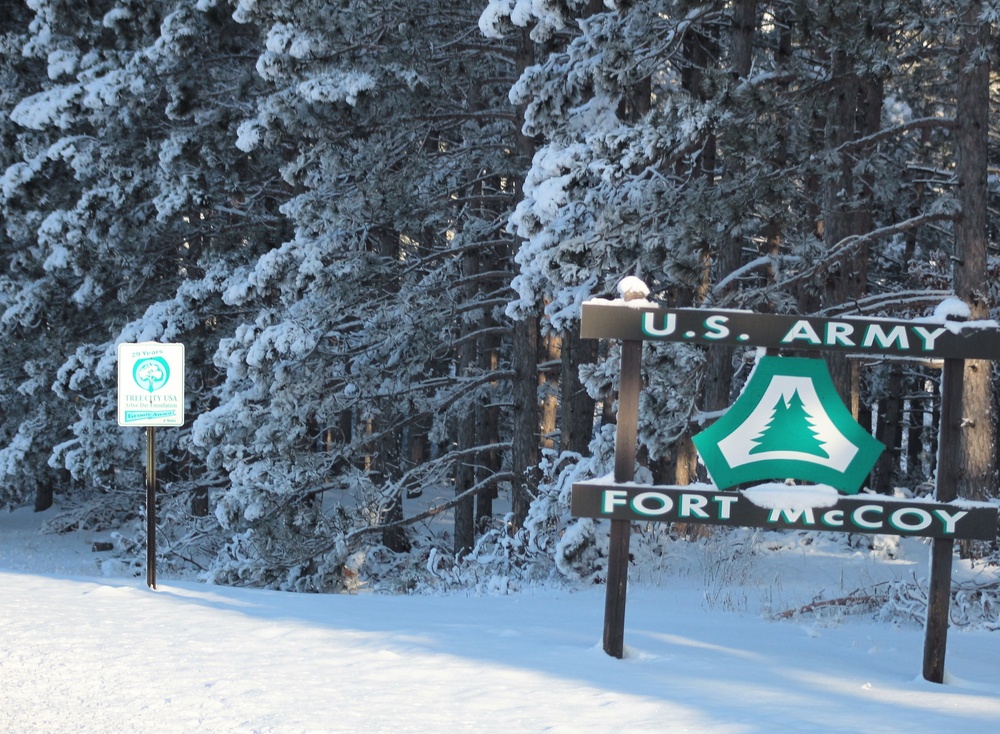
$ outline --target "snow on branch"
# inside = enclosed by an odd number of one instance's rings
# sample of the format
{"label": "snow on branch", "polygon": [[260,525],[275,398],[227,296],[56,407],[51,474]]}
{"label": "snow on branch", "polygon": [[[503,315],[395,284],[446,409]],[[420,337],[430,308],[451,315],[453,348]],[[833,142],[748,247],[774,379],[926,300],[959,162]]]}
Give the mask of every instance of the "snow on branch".
{"label": "snow on branch", "polygon": [[[365,536],[411,525],[442,513],[504,481],[512,481],[515,477],[514,473],[508,471],[496,473],[486,478],[442,504],[434,506],[416,515],[397,521],[381,525],[374,525],[357,529],[348,533],[344,539],[345,544],[349,547],[356,541]],[[331,544],[320,553],[333,548],[335,544]]]}
{"label": "snow on branch", "polygon": [[779,285],[786,287],[802,280],[809,278],[822,271],[842,258],[849,256],[864,244],[903,233],[932,222],[953,220],[956,215],[953,211],[936,211],[918,215],[894,224],[874,229],[864,234],[845,237],[832,247],[826,255],[818,260],[811,266],[799,272]]}
{"label": "snow on branch", "polygon": [[889,138],[901,135],[912,131],[930,128],[943,129],[956,129],[956,122],[955,118],[926,117],[908,121],[899,125],[879,130],[875,133],[845,142],[836,148],[836,152],[848,152],[866,148]]}

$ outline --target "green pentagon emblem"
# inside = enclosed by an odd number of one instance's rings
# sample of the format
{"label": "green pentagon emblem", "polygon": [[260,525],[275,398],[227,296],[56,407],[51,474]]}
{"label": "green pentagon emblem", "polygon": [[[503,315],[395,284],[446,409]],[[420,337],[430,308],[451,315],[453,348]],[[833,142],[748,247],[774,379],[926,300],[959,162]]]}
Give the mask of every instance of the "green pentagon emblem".
{"label": "green pentagon emblem", "polygon": [[722,418],[692,439],[715,484],[721,489],[752,481],[794,479],[832,486],[846,494],[856,494],[885,447],[856,422],[837,394],[825,362],[820,359],[765,356],[759,360],[743,392]]}

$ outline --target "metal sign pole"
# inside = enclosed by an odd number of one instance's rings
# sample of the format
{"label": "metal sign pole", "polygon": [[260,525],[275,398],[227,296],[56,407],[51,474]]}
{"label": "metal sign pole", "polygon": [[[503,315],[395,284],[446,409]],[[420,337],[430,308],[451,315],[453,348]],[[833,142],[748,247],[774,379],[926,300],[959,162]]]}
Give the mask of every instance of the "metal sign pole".
{"label": "metal sign pole", "polygon": [[144,342],[136,344],[122,343],[118,345],[118,425],[125,427],[144,427],[146,431],[146,483],[147,584],[150,589],[156,589],[156,461],[155,428],[159,426],[182,426],[184,422],[184,344]]}
{"label": "metal sign pole", "polygon": [[146,554],[147,586],[155,591],[156,585],[156,462],[155,427],[146,427],[146,517],[147,545]]}

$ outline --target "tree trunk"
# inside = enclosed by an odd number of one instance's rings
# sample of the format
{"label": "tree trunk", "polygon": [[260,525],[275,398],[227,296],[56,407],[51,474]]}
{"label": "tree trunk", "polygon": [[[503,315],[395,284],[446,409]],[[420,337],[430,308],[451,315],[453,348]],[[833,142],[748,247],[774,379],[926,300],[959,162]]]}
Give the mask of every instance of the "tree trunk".
{"label": "tree trunk", "polygon": [[[842,151],[838,157],[838,169],[828,174],[823,193],[823,235],[826,252],[832,253],[851,236],[857,234],[854,196],[856,187],[852,166],[852,156]],[[837,51],[833,59],[833,89],[826,115],[826,147],[834,152],[854,138],[859,87],[859,80],[852,71],[850,61],[845,52]],[[828,308],[849,304],[863,293],[865,284],[864,264],[867,254],[852,252],[848,255],[841,255],[830,260],[823,301]],[[851,397],[851,370],[849,360],[841,354],[826,355],[831,376],[841,398],[850,405]]]}
{"label": "tree trunk", "polygon": [[[953,276],[956,295],[970,306],[972,320],[988,318],[991,304],[985,285],[987,274],[987,140],[990,82],[989,50],[990,42],[989,24],[979,21],[980,3],[974,2],[962,18],[964,32],[960,47],[957,89],[956,172],[960,213],[955,223],[955,256]],[[983,500],[995,496],[995,415],[992,382],[992,365],[990,361],[966,360],[963,399],[963,425],[960,450],[962,459],[958,495],[966,499]]]}
{"label": "tree trunk", "polygon": [[[523,526],[531,501],[537,493],[540,454],[539,447],[538,358],[539,319],[535,312],[514,323],[512,353],[514,376],[512,386],[513,412],[511,460],[512,478],[512,524],[515,531]],[[534,46],[528,30],[521,30],[516,61],[517,70],[521,72],[534,63]],[[515,141],[516,152],[525,165],[529,165],[535,150],[535,141],[527,136],[519,129]],[[515,199],[520,200],[522,193],[523,180],[516,183]],[[524,119],[524,106],[518,110],[518,119]],[[515,253],[522,242],[517,238],[514,243]],[[514,263],[512,251],[509,262]]]}
{"label": "tree trunk", "polygon": [[522,528],[531,501],[537,493],[538,483],[539,446],[538,389],[537,357],[538,353],[538,317],[529,317],[515,322],[513,352],[515,377],[513,384],[513,413],[512,468],[513,473],[512,488],[512,507],[514,529]]}
{"label": "tree trunk", "polygon": [[52,485],[48,483],[43,483],[38,485],[35,496],[34,509],[35,512],[42,512],[52,507],[54,500]]}
{"label": "tree trunk", "polygon": [[[472,551],[475,542],[474,501],[473,497],[468,497],[457,504],[454,509],[454,538],[453,549],[456,557],[461,557]],[[456,422],[457,446],[459,450],[471,448],[475,441],[475,420],[473,411],[462,412]],[[459,495],[471,488],[474,484],[475,476],[473,460],[464,456],[454,467],[455,494]]]}
{"label": "tree trunk", "polygon": [[584,340],[579,337],[579,327],[577,324],[572,330],[565,333],[562,340],[561,398],[562,412],[560,446],[562,450],[585,454],[588,450],[594,428],[595,401],[591,398],[581,383],[579,376],[579,367],[583,364],[596,362],[598,342],[594,340]]}
{"label": "tree trunk", "polygon": [[[473,550],[475,540],[475,498],[471,496],[460,501],[454,508],[454,554],[459,558]],[[456,435],[454,442],[459,451],[466,451],[477,446],[477,416],[480,406],[476,404],[459,411],[455,424]],[[461,378],[469,376],[478,368],[477,343],[475,338],[465,338],[458,348],[456,356],[456,374]],[[474,486],[476,458],[470,455],[463,455],[455,465],[454,474],[454,490],[457,497]],[[462,262],[462,275],[469,283],[467,297],[475,297],[475,277],[480,269],[478,253],[473,250],[466,253]],[[479,326],[462,323],[462,337],[468,337],[470,332]]]}
{"label": "tree trunk", "polygon": [[[478,415],[477,419],[480,444],[491,445],[500,443],[500,411],[496,397],[496,386],[491,384],[490,397],[477,406]],[[495,487],[479,492],[476,497],[475,522],[479,531],[483,533],[493,516],[493,501],[498,494]],[[499,339],[494,335],[482,337],[483,346],[480,351],[480,367],[485,371],[496,371],[499,367]],[[482,454],[477,462],[476,481],[481,482],[500,471],[500,455],[498,450],[490,449]],[[488,320],[491,325],[495,324],[495,320],[490,316]]]}
{"label": "tree trunk", "polygon": [[539,391],[541,405],[540,416],[540,444],[542,448],[553,449],[557,446],[560,384],[563,378],[561,374],[561,362],[562,338],[555,334],[550,334],[541,339],[544,352],[539,371]]}
{"label": "tree trunk", "polygon": [[879,493],[888,495],[892,494],[899,454],[895,449],[899,444],[900,427],[902,416],[902,370],[898,362],[891,367],[887,387],[887,395],[880,401],[876,437],[886,448],[879,458],[875,466],[871,489]]}
{"label": "tree trunk", "polygon": [[[734,374],[733,360],[734,350],[728,347],[715,346],[706,351],[706,376],[703,388],[703,409],[708,412],[722,411],[729,406]],[[732,75],[736,84],[749,75],[752,67],[753,37],[756,25],[756,0],[737,0],[733,8],[733,27],[731,41]],[[718,282],[735,271],[740,266],[743,237],[725,237],[714,254],[712,280]],[[723,291],[718,297],[724,298],[727,292]]]}

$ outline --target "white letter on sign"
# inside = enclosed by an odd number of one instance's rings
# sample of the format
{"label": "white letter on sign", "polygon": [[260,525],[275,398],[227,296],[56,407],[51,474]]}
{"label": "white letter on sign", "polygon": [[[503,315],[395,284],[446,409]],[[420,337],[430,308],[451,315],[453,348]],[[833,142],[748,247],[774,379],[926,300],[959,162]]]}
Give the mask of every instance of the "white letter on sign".
{"label": "white letter on sign", "polygon": [[801,320],[796,323],[782,339],[781,341],[786,344],[798,340],[804,340],[813,345],[820,345],[822,341],[811,324],[807,321]]}
{"label": "white letter on sign", "polygon": [[850,336],[854,330],[854,325],[841,322],[829,322],[826,328],[826,338],[825,343],[828,345],[841,345],[850,347],[855,345]]}
{"label": "white letter on sign", "polygon": [[772,508],[768,517],[768,522],[777,523],[783,521],[790,524],[799,521],[811,525],[815,524],[815,521],[812,508],[793,509],[789,508]]}
{"label": "white letter on sign", "polygon": [[[631,504],[634,511],[639,514],[651,516],[663,515],[669,512],[673,509],[673,500],[668,496],[662,493],[656,492],[644,492],[634,497]],[[650,507],[647,503],[648,500],[653,500],[654,506]]]}
{"label": "white letter on sign", "polygon": [[[928,527],[931,523],[933,518],[930,513],[923,509],[911,507],[896,510],[890,515],[889,520],[890,525],[895,529],[903,533],[920,531]],[[906,515],[911,515],[919,519],[914,523],[908,523],[903,520]]]}
{"label": "white letter on sign", "polygon": [[844,514],[842,510],[829,510],[820,517],[823,524],[829,527],[843,527],[844,522],[843,517]]}
{"label": "white letter on sign", "polygon": [[676,314],[667,314],[664,319],[664,328],[660,329],[655,327],[655,313],[651,312],[644,312],[642,320],[642,330],[647,336],[654,337],[664,337],[673,333],[676,327]]}
{"label": "white letter on sign", "polygon": [[868,327],[863,337],[862,346],[867,347],[874,347],[876,340],[882,348],[890,348],[895,342],[901,350],[909,349],[909,342],[904,326],[899,326],[893,327],[887,335],[880,325],[873,324]]}
{"label": "white letter on sign", "polygon": [[719,505],[718,518],[720,520],[729,520],[731,517],[731,510],[732,506],[739,498],[735,496],[717,496],[712,500]]}
{"label": "white letter on sign", "polygon": [[727,337],[730,333],[730,329],[724,325],[728,321],[728,317],[719,315],[715,315],[705,319],[705,325],[708,330],[705,335],[705,338],[712,339],[721,339]]}
{"label": "white letter on sign", "polygon": [[875,522],[864,519],[864,513],[869,512],[876,512],[880,514],[884,511],[884,508],[878,505],[863,505],[852,512],[852,520],[856,526],[871,529],[880,529],[884,525],[881,519]]}
{"label": "white letter on sign", "polygon": [[679,516],[685,518],[693,516],[706,519],[710,516],[703,508],[708,505],[708,498],[701,495],[682,494],[680,498],[680,503]]}
{"label": "white letter on sign", "polygon": [[950,514],[946,511],[942,509],[935,509],[933,512],[945,523],[944,532],[948,534],[954,534],[956,522],[966,515],[968,511],[959,511],[953,514]]}
{"label": "white letter on sign", "polygon": [[934,343],[937,337],[946,332],[946,328],[940,328],[936,329],[932,332],[920,326],[915,326],[911,329],[923,340],[923,351],[930,351],[934,349]]}
{"label": "white letter on sign", "polygon": [[615,506],[623,506],[627,505],[627,491],[623,490],[605,490],[603,494],[602,513],[607,514],[612,514]]}

